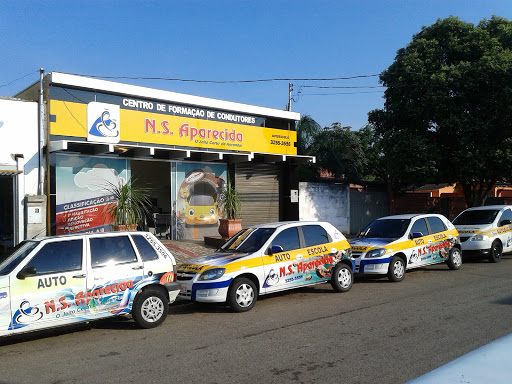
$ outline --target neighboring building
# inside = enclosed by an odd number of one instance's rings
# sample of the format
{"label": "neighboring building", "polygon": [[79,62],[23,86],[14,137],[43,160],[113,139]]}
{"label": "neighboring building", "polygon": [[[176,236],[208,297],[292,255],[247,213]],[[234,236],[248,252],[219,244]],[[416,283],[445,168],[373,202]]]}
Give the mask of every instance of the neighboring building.
{"label": "neighboring building", "polygon": [[[17,244],[25,238],[25,216],[30,213],[24,211],[27,204],[25,195],[37,195],[38,189],[39,152],[38,140],[38,104],[34,102],[29,102],[18,99],[8,98],[0,98],[0,254]],[[42,221],[42,211],[33,211],[30,217],[34,218],[33,213]]]}
{"label": "neighboring building", "polygon": [[[229,178],[234,181],[243,201],[242,217],[244,226],[277,220],[295,220],[299,218],[297,166],[302,163],[314,161],[314,157],[297,155],[295,126],[300,117],[298,113],[217,100],[55,72],[44,77],[43,94],[46,105],[47,127],[46,165],[49,196],[49,234],[111,230],[111,224],[103,213],[113,201],[104,187],[108,183],[123,183],[130,179],[152,187],[152,199],[156,208],[153,217],[147,217],[146,227],[158,234],[173,238],[199,239],[217,234],[218,200],[220,192]],[[39,82],[16,96],[33,101],[38,100]]]}

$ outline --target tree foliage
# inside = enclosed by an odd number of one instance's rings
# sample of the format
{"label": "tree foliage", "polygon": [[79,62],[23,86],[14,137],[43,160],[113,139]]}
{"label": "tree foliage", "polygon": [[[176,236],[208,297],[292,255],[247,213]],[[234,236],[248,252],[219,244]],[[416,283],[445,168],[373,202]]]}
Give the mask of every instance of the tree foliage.
{"label": "tree foliage", "polygon": [[431,182],[461,182],[464,188],[468,205],[479,205],[483,203],[485,195],[496,182],[511,178],[512,172],[512,77],[512,22],[494,15],[490,20],[483,20],[476,26],[453,17],[439,20],[431,26],[423,28],[406,47],[399,50],[393,63],[381,76],[381,81],[386,87],[384,109],[370,112],[369,118],[381,140],[387,174],[394,183],[402,185],[414,184],[419,185]]}
{"label": "tree foliage", "polygon": [[305,154],[316,156],[316,164],[310,166],[309,169],[317,179],[323,171],[336,178],[344,179],[349,182],[358,182],[364,179],[375,179],[376,163],[376,159],[378,159],[378,152],[374,145],[374,135],[371,127],[367,126],[359,131],[353,131],[349,126],[343,126],[339,123],[334,123],[329,127],[324,127],[309,137],[308,146],[304,148]]}

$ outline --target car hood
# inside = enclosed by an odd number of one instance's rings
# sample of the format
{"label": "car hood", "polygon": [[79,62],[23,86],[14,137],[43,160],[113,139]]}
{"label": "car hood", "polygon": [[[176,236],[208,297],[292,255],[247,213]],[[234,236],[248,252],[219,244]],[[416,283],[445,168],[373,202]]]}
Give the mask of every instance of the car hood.
{"label": "car hood", "polygon": [[457,225],[455,226],[460,235],[467,234],[471,234],[485,232],[489,231],[494,228],[492,224],[484,224],[482,225]]}
{"label": "car hood", "polygon": [[187,271],[200,272],[209,267],[216,266],[220,267],[230,263],[242,259],[252,254],[249,253],[217,253],[201,257],[188,260],[187,262],[179,265],[178,267],[178,271]]}
{"label": "car hood", "polygon": [[353,251],[365,251],[370,248],[383,247],[388,245],[397,239],[381,238],[357,238],[353,239],[348,239]]}

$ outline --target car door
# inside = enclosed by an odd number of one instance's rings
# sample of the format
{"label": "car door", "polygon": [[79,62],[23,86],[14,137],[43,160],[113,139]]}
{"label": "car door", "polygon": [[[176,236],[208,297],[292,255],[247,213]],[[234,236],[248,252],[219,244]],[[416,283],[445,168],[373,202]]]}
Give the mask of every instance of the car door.
{"label": "car door", "polygon": [[510,252],[512,249],[512,211],[508,208],[503,211],[503,213],[499,219],[497,231],[499,237],[503,245],[503,252]]}
{"label": "car door", "polygon": [[405,250],[408,259],[407,268],[415,268],[428,263],[429,259],[431,258],[430,249],[432,242],[426,220],[423,218],[417,218],[412,224],[409,235],[412,240],[410,240],[408,249]]}
{"label": "car door", "polygon": [[78,321],[84,313],[84,307],[80,305],[79,297],[86,289],[86,275],[84,257],[84,246],[83,237],[73,239],[60,239],[43,243],[34,255],[20,265],[20,269],[11,274],[10,282],[12,317],[11,328],[15,331],[22,331],[31,330]]}
{"label": "car door", "polygon": [[448,260],[449,253],[452,245],[447,234],[447,227],[439,217],[435,216],[431,216],[426,218],[429,225],[431,234],[430,238],[431,242],[430,246],[431,258],[429,263],[435,263]]}
{"label": "car door", "polygon": [[136,285],[142,280],[144,265],[135,252],[132,242],[128,234],[117,234],[110,236],[97,236],[91,235],[88,240],[90,257],[87,268],[87,291],[86,298],[89,314],[93,316],[107,316],[111,314],[116,314],[129,310]]}
{"label": "car door", "polygon": [[279,250],[269,254],[262,255],[265,276],[263,286],[264,292],[268,293],[285,289],[298,285],[303,277],[297,270],[297,262],[303,256],[300,250],[300,240],[298,226],[294,226],[282,230],[272,238],[269,249]]}

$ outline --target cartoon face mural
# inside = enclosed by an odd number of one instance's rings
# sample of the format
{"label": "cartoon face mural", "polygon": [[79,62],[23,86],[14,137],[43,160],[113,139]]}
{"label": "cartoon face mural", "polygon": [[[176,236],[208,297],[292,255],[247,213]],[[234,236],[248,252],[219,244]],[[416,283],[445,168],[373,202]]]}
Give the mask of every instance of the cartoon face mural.
{"label": "cartoon face mural", "polygon": [[179,196],[184,202],[184,212],[185,222],[187,226],[206,225],[217,225],[219,217],[218,206],[218,200],[224,184],[224,179],[202,169],[194,169],[186,174],[182,183],[179,189]]}

